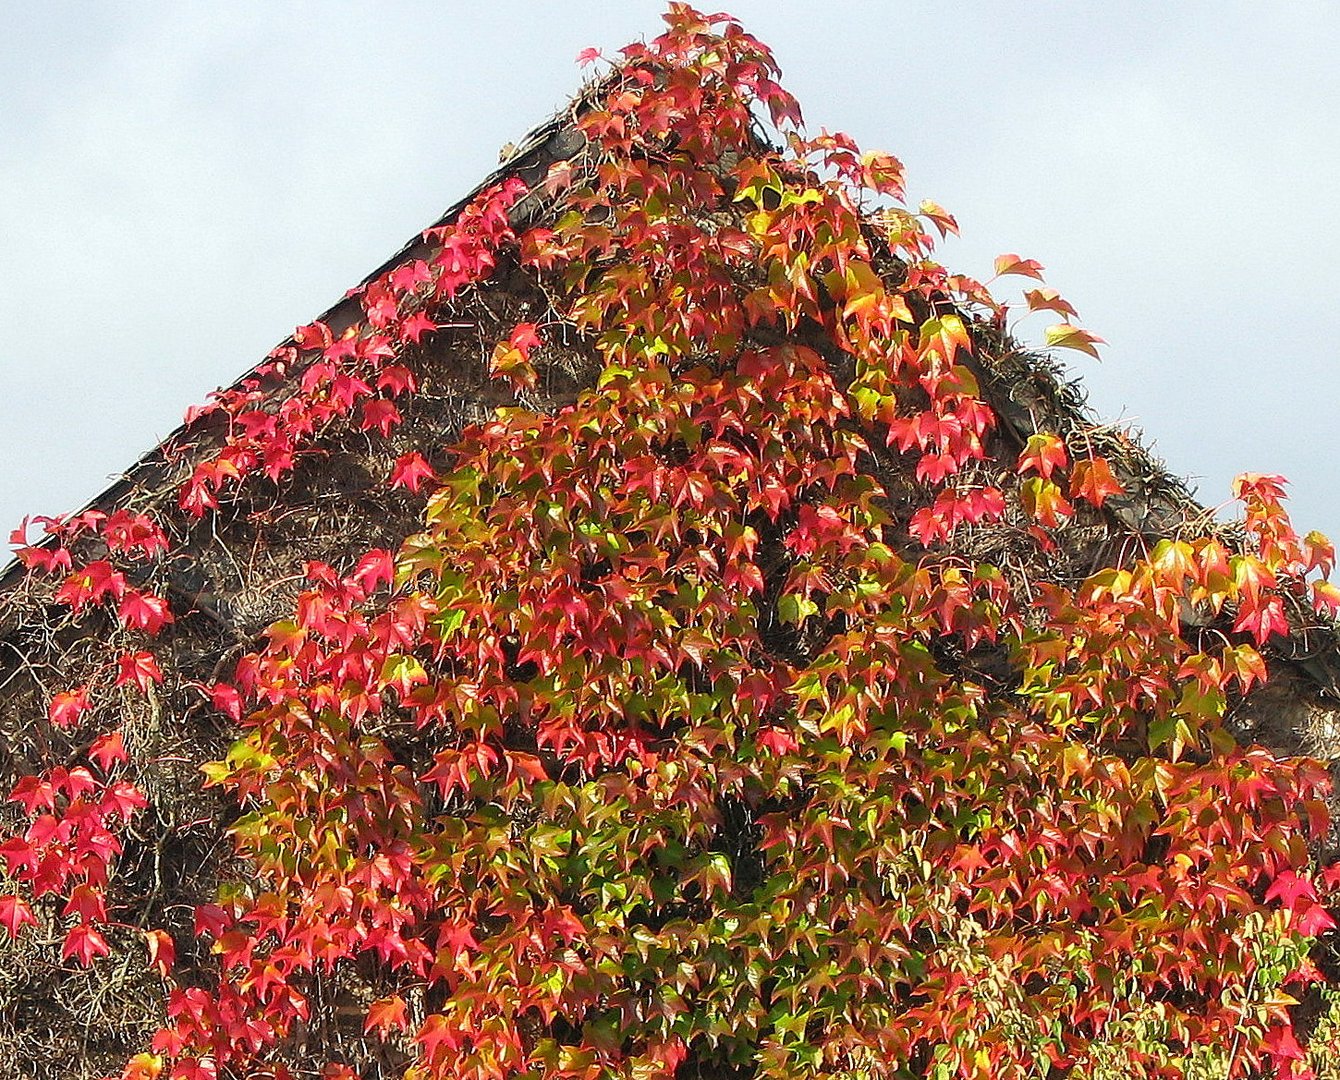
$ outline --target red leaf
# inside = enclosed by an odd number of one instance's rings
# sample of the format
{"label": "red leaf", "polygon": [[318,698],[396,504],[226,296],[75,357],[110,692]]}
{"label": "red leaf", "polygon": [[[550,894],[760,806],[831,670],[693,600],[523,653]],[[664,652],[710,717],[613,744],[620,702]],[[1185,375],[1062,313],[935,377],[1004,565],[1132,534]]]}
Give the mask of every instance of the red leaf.
{"label": "red leaf", "polygon": [[108,955],[110,949],[103,935],[89,924],[81,922],[67,933],[62,948],[62,958],[75,959],[84,967],[89,967],[94,959]]}
{"label": "red leaf", "polygon": [[120,817],[124,821],[129,821],[136,811],[148,808],[148,801],[135,785],[125,780],[120,780],[111,785],[103,794],[100,803],[100,807],[104,813]]}
{"label": "red leaf", "polygon": [[58,787],[62,788],[73,800],[98,789],[99,783],[88,769],[82,766],[77,766],[67,770],[57,769],[52,771],[52,775]]}
{"label": "red leaf", "polygon": [[108,516],[102,531],[110,550],[137,553],[151,558],[168,550],[168,542],[166,536],[150,517],[142,514],[133,514],[125,510],[117,510]]}
{"label": "red leaf", "polygon": [[124,595],[118,610],[118,617],[123,626],[134,629],[141,629],[151,635],[155,635],[166,625],[172,622],[173,618],[166,600],[162,597],[132,589]]}
{"label": "red leaf", "polygon": [[27,902],[19,897],[11,895],[0,895],[0,925],[11,939],[16,938],[25,925],[37,926],[38,921]]}
{"label": "red leaf", "polygon": [[1304,908],[1295,912],[1292,921],[1293,926],[1300,933],[1306,936],[1314,936],[1335,928],[1337,924],[1335,919],[1322,904],[1309,904]]}
{"label": "red leaf", "polygon": [[100,767],[104,774],[109,773],[113,765],[129,761],[121,731],[117,730],[102,736],[95,741],[89,751],[89,758]]}
{"label": "red leaf", "polygon": [[380,389],[389,391],[392,397],[397,397],[407,392],[413,393],[417,388],[417,382],[412,372],[402,365],[389,365],[381,371],[378,377],[376,386]]}
{"label": "red leaf", "polygon": [[538,334],[536,324],[528,322],[523,322],[516,325],[509,337],[509,343],[520,351],[527,360],[532,349],[541,345],[542,341]]}
{"label": "red leaf", "polygon": [[395,572],[395,559],[390,551],[381,548],[370,551],[361,558],[352,575],[352,579],[370,592],[377,590],[380,583],[393,584]]}
{"label": "red leaf", "polygon": [[56,786],[51,779],[30,774],[22,777],[14,784],[8,800],[23,805],[26,814],[31,815],[39,808],[53,810],[57,793]]}
{"label": "red leaf", "polygon": [[1305,1053],[1296,1039],[1291,1022],[1270,1029],[1262,1041],[1262,1047],[1275,1061],[1304,1061]]}
{"label": "red leaf", "polygon": [[98,602],[108,595],[119,600],[125,589],[125,577],[105,560],[96,560],[72,572],[56,592],[54,599],[67,605],[77,613],[89,602]]}
{"label": "red leaf", "polygon": [[394,320],[398,312],[396,301],[384,282],[380,279],[369,284],[365,290],[362,305],[369,324],[379,329],[389,326]]}
{"label": "red leaf", "polygon": [[419,452],[415,451],[401,456],[396,460],[389,478],[390,487],[405,487],[415,494],[425,480],[431,481],[436,479],[436,474],[426,459]]}
{"label": "red leaf", "polygon": [[423,312],[419,310],[399,324],[401,338],[419,345],[424,334],[433,332],[438,329],[438,325]]}
{"label": "red leaf", "polygon": [[424,259],[417,259],[402,264],[388,274],[388,279],[392,287],[401,292],[408,292],[414,290],[418,285],[431,283],[433,279],[431,271]]}
{"label": "red leaf", "polygon": [[177,1061],[171,1075],[171,1080],[218,1080],[218,1071],[217,1066],[213,1058],[207,1057],[202,1058],[188,1057]]}
{"label": "red leaf", "polygon": [[13,876],[26,875],[37,862],[35,845],[27,838],[14,836],[0,844],[0,856],[3,860],[8,871]]}
{"label": "red leaf", "polygon": [[194,918],[194,929],[197,936],[206,933],[216,940],[221,938],[233,921],[228,912],[221,906],[214,904],[203,904],[196,907]]}
{"label": "red leaf", "polygon": [[59,571],[70,571],[72,563],[68,549],[61,547],[52,548],[36,546],[18,548],[15,553],[16,558],[28,569],[36,569],[44,573],[55,573]]}
{"label": "red leaf", "polygon": [[236,722],[241,721],[242,705],[241,696],[237,688],[227,683],[220,682],[214,684],[209,690],[212,705],[218,711]]}
{"label": "red leaf", "polygon": [[81,884],[73,889],[62,911],[63,916],[77,915],[81,923],[89,924],[106,921],[105,901],[101,891],[87,884]]}
{"label": "red leaf", "polygon": [[58,727],[67,729],[77,723],[82,713],[88,709],[90,704],[87,687],[81,687],[74,690],[57,692],[53,697],[49,709],[49,720]]}
{"label": "red leaf", "polygon": [[778,727],[768,727],[760,730],[755,737],[755,742],[777,756],[793,752],[798,748],[798,743],[791,734]]}
{"label": "red leaf", "polygon": [[1285,908],[1293,909],[1300,898],[1316,902],[1317,895],[1313,884],[1310,879],[1290,870],[1284,870],[1276,876],[1265,894],[1266,901],[1279,899]]}
{"label": "red leaf", "polygon": [[118,673],[115,685],[120,686],[132,683],[136,684],[142,692],[147,692],[149,685],[162,682],[163,676],[155,657],[149,652],[140,651],[132,654],[124,654],[117,659]]}
{"label": "red leaf", "polygon": [[320,321],[295,329],[293,336],[295,342],[301,349],[324,348],[332,344],[334,339],[330,328]]}
{"label": "red leaf", "polygon": [[359,430],[378,430],[383,437],[388,436],[392,428],[400,424],[402,420],[401,414],[395,404],[387,399],[378,398],[367,401],[363,407],[363,416]]}
{"label": "red leaf", "polygon": [[593,47],[588,47],[581,50],[577,56],[576,61],[581,66],[587,66],[595,62],[600,59],[602,55],[600,49]]}

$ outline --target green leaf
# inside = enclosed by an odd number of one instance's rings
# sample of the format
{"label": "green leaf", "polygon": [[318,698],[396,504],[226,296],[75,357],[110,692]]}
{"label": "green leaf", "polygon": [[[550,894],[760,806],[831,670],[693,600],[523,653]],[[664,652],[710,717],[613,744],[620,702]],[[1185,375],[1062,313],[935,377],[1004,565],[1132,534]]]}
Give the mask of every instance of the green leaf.
{"label": "green leaf", "polygon": [[809,617],[818,613],[819,607],[813,600],[800,594],[788,593],[779,598],[777,606],[778,618],[784,623],[799,624],[805,621]]}

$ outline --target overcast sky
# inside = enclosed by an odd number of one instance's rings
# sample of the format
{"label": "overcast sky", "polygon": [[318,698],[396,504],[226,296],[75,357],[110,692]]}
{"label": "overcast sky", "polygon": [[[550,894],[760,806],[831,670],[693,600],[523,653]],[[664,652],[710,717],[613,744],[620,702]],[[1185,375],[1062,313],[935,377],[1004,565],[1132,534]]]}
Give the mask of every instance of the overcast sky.
{"label": "overcast sky", "polygon": [[[250,367],[297,324],[310,320],[496,166],[499,148],[548,116],[580,83],[575,54],[589,44],[611,49],[659,30],[659,1],[323,4],[5,1],[0,69],[0,523],[76,509],[177,424],[185,408]],[[1204,502],[1221,503],[1237,471],[1282,472],[1292,480],[1296,524],[1339,535],[1336,315],[1340,270],[1340,3],[798,3],[739,0],[726,6],[774,49],[811,128],[838,128],[905,161],[913,199],[932,197],[957,215],[965,238],[942,253],[953,268],[987,277],[993,255],[1012,251],[1040,261],[1087,325],[1110,341],[1101,366],[1080,356],[1074,366],[1101,415],[1138,422],[1174,471],[1197,478]],[[1037,315],[1024,326],[1038,340],[1047,319]]]}

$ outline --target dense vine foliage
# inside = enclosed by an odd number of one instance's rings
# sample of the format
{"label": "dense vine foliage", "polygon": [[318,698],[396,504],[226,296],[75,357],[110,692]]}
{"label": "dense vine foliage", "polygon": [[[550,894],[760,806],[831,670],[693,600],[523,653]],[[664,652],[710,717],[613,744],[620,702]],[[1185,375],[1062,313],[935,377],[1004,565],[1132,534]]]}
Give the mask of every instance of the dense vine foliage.
{"label": "dense vine foliage", "polygon": [[[731,20],[672,4],[663,37],[624,50],[596,104],[577,119],[591,153],[549,171],[555,218],[517,235],[507,215],[525,186],[510,179],[425,238],[431,248],[361,290],[362,320],[341,334],[318,322],[196,417],[226,415],[228,437],[181,490],[182,512],[209,515],[230,486],[288,474],[312,433],[339,421],[385,437],[415,386],[399,350],[436,330],[435,311],[509,262],[535,278],[551,309],[498,341],[491,370],[525,396],[561,334],[599,356],[598,382],[556,413],[512,408],[469,430],[441,472],[417,452],[399,459],[389,482],[428,495],[421,533],[345,568],[313,564],[295,610],[227,680],[200,690],[242,730],[206,777],[237,800],[235,877],[194,916],[217,961],[212,978],[179,983],[171,935],[148,927],[146,942],[170,989],[164,1027],[124,1080],[360,1075],[351,1061],[302,1059],[313,984],[355,969],[371,991],[352,1003],[357,1027],[407,1079],[521,1077],[647,1080],[680,1072],[763,1077],[1233,1077],[1309,1070],[1287,1007],[1318,976],[1308,950],[1334,923],[1308,845],[1326,831],[1324,768],[1231,739],[1224,710],[1267,675],[1258,647],[1290,629],[1290,607],[1334,608],[1329,546],[1290,528],[1277,477],[1241,477],[1245,542],[1209,532],[1136,548],[1081,581],[1018,581],[959,542],[981,527],[1009,528],[1038,552],[1122,490],[1111,464],[1083,442],[1041,429],[1007,456],[978,380],[1007,314],[982,285],[935,264],[931,232],[954,226],[939,206],[905,207],[900,164],[833,134],[806,137],[768,51]],[[0,848],[13,889],[0,898],[0,924],[11,938],[36,921],[32,899],[58,897],[72,963],[106,955],[106,885],[120,851],[119,828],[145,805],[119,730],[92,741],[84,763],[25,778],[13,793],[27,820]],[[112,611],[126,643],[102,686],[60,687],[49,703],[52,724],[74,727],[96,693],[153,693],[162,676],[153,639],[174,618],[167,599],[135,586],[127,567],[161,557],[170,544],[159,522],[124,512],[49,524],[52,540],[20,550],[31,573],[58,579],[57,603]],[[1090,351],[1096,342],[1054,290],[1034,288],[1026,304],[1064,316],[1047,341]],[[75,540],[100,535],[106,557],[77,564]],[[1038,278],[1037,264],[1003,255],[998,272]],[[263,381],[292,372],[281,395]]]}

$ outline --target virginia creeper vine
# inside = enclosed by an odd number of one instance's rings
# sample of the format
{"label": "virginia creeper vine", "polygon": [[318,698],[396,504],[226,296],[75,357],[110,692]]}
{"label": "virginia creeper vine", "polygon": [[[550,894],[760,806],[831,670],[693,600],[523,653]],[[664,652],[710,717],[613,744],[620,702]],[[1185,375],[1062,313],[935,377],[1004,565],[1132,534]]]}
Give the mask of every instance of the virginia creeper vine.
{"label": "virginia creeper vine", "polygon": [[[1327,908],[1335,875],[1313,871],[1308,844],[1326,831],[1324,768],[1231,739],[1225,708],[1267,677],[1259,647],[1290,630],[1290,606],[1335,609],[1328,544],[1290,528],[1278,477],[1241,477],[1247,540],[1235,547],[1216,534],[1171,537],[1076,581],[1022,582],[968,553],[974,529],[1008,529],[1043,552],[1123,490],[1110,461],[1045,429],[1010,451],[979,382],[1005,315],[985,287],[934,263],[932,232],[954,226],[939,206],[905,207],[900,163],[831,134],[808,137],[767,49],[730,20],[672,3],[663,37],[625,49],[598,102],[577,119],[590,154],[554,167],[544,185],[561,209],[546,225],[515,233],[507,212],[527,191],[510,179],[425,236],[430,250],[361,289],[362,319],[341,334],[318,322],[190,419],[227,432],[179,492],[182,514],[210,515],[238,484],[286,477],[324,427],[345,423],[385,438],[417,386],[400,350],[435,332],[437,311],[509,262],[533,277],[551,309],[498,341],[491,370],[524,396],[562,331],[599,356],[597,382],[556,413],[510,408],[465,433],[446,471],[406,453],[387,480],[427,498],[421,532],[348,568],[311,564],[295,609],[225,681],[199,690],[242,731],[205,777],[236,800],[236,878],[194,915],[217,960],[211,979],[179,982],[171,936],[149,927],[144,939],[170,990],[163,1029],[122,1080],[360,1075],[353,1062],[295,1056],[315,979],[358,973],[357,1029],[408,1077],[668,1078],[688,1062],[772,1077],[1244,1077],[1261,1068],[1306,1076],[1287,993],[1320,978],[1308,949],[1335,924]],[[146,805],[119,730],[95,733],[82,762],[24,778],[11,793],[27,823],[0,846],[15,891],[0,898],[0,924],[12,938],[36,922],[32,898],[59,897],[68,959],[86,965],[107,953],[105,889],[120,850],[118,828]],[[134,568],[170,550],[168,523],[121,511],[47,523],[48,541],[18,551],[70,612],[108,611],[123,645],[100,683],[54,690],[49,722],[75,730],[99,694],[152,694],[163,678],[154,643],[175,618],[168,599],[136,586]],[[1035,288],[1027,305],[1062,315],[1048,342],[1091,351],[1095,341],[1053,289]],[[1036,263],[1004,255],[997,272],[1039,278]],[[101,557],[74,555],[92,537]]]}

